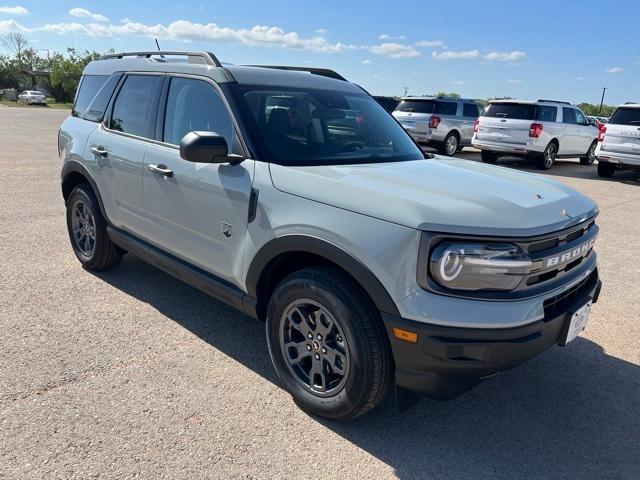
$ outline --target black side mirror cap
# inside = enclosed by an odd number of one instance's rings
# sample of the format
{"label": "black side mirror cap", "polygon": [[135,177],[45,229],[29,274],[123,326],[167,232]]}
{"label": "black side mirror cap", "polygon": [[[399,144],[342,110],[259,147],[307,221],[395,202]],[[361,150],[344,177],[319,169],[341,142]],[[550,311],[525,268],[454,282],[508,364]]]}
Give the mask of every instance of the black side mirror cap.
{"label": "black side mirror cap", "polygon": [[237,155],[229,155],[228,146],[224,137],[215,132],[199,131],[193,131],[186,134],[180,142],[180,155],[184,160],[197,163],[239,163],[243,158]]}

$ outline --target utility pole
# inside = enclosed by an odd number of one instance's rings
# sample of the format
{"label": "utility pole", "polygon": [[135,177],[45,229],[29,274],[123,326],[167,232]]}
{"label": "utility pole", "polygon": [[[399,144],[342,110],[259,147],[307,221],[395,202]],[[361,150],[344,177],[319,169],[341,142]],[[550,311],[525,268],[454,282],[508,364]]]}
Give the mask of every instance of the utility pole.
{"label": "utility pole", "polygon": [[408,87],[404,86],[406,87],[402,87],[404,88],[404,95],[402,96],[406,97],[408,92]]}
{"label": "utility pole", "polygon": [[601,102],[599,110],[599,115],[601,115],[602,111],[605,94],[607,87],[603,87],[602,98],[601,97]]}

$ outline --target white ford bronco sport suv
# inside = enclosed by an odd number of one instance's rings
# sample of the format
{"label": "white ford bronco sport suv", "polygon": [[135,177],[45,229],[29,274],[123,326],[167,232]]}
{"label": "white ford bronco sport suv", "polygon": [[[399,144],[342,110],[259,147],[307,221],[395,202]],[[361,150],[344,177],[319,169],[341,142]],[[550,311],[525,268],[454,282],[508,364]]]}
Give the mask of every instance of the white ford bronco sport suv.
{"label": "white ford bronco sport suv", "polygon": [[86,66],[71,116],[62,124],[59,135],[62,187],[72,248],[84,268],[98,270],[114,267],[127,251],[249,315],[266,321],[266,336],[271,359],[284,387],[304,409],[330,419],[349,419],[373,409],[393,386],[401,408],[410,405],[420,394],[441,399],[453,398],[490,376],[517,365],[553,345],[570,343],[585,326],[592,303],[597,301],[601,285],[593,246],[598,234],[595,202],[563,185],[541,177],[469,161],[427,157],[388,112],[362,89],[331,70],[222,65],[212,53],[135,52],[109,55]]}
{"label": "white ford bronco sport suv", "polygon": [[632,103],[627,103],[618,107],[611,117],[609,123],[601,127],[600,142],[596,151],[596,155],[598,159],[598,174],[602,177],[612,177],[616,170],[625,168],[640,169],[640,104]]}
{"label": "white ford bronco sport suv", "polygon": [[481,108],[474,100],[440,97],[404,97],[396,107],[393,114],[409,134],[419,143],[436,148],[443,155],[452,156],[465,146],[470,146],[473,134],[474,123],[479,115]]}
{"label": "white ford bronco sport suv", "polygon": [[481,150],[482,160],[486,163],[495,163],[500,156],[513,156],[533,159],[538,169],[550,169],[557,158],[580,157],[580,163],[584,165],[592,165],[595,159],[595,152],[599,133],[598,128],[592,125],[580,109],[566,102],[543,100],[532,102],[508,100],[494,100],[488,104],[474,126],[473,146]]}

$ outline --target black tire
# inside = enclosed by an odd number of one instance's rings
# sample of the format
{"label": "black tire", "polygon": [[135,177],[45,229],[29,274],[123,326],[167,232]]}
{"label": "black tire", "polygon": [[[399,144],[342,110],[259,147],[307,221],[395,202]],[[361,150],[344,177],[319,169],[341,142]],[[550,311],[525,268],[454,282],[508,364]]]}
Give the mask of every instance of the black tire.
{"label": "black tire", "polygon": [[583,165],[592,165],[596,159],[595,151],[597,146],[597,141],[594,141],[590,146],[589,150],[587,151],[586,155],[580,158],[580,163]]}
{"label": "black tire", "polygon": [[[390,345],[378,313],[364,292],[341,270],[331,267],[314,267],[291,274],[278,285],[270,300],[267,313],[266,330],[269,350],[272,361],[285,390],[289,392],[300,408],[313,414],[332,420],[348,420],[364,414],[380,403],[385,397],[392,381],[392,358]],[[323,381],[317,385],[315,379],[319,373],[313,373],[315,368],[321,368]],[[343,368],[344,375],[340,377],[334,368],[333,364]],[[325,322],[333,321],[333,334],[328,331]],[[299,313],[304,313],[305,323],[295,309],[298,302]],[[331,363],[331,358],[341,359],[339,363]],[[316,332],[325,333],[321,341]],[[312,316],[320,310],[321,317]],[[286,345],[296,345],[287,350]],[[340,350],[342,357],[334,354]],[[309,332],[313,338],[307,341]],[[301,333],[307,327],[307,334]],[[291,359],[292,352],[296,357]]]}
{"label": "black tire", "polygon": [[558,145],[552,141],[547,146],[543,154],[535,158],[535,163],[537,168],[541,170],[548,170],[554,165],[556,157],[558,150]]}
{"label": "black tire", "polygon": [[490,164],[494,164],[498,161],[498,156],[493,152],[485,150],[481,150],[481,158],[484,163]]}
{"label": "black tire", "polygon": [[[70,241],[76,256],[85,268],[96,271],[110,268],[119,262],[123,252],[116,248],[109,238],[106,229],[107,223],[102,215],[95,196],[90,186],[86,183],[75,186],[67,200],[67,224]],[[89,241],[93,233],[93,242]]]}
{"label": "black tire", "polygon": [[459,139],[458,135],[454,132],[450,132],[445,138],[444,142],[439,147],[439,153],[446,156],[453,156],[458,151],[459,145]]}
{"label": "black tire", "polygon": [[605,178],[611,178],[614,174],[617,168],[616,165],[609,162],[604,161],[600,160],[598,162],[597,171],[599,176]]}

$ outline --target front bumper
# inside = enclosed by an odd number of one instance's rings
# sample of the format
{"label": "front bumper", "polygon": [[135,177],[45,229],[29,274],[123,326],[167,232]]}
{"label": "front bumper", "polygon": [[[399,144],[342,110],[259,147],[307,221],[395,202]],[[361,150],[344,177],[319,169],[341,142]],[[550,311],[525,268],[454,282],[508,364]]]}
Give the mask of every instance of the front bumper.
{"label": "front bumper", "polygon": [[[559,343],[564,336],[572,313],[591,299],[593,303],[597,302],[601,287],[597,269],[583,281],[563,293],[545,300],[544,318],[521,327],[495,329],[461,328],[427,324],[383,314],[382,316],[390,340],[396,366],[395,377],[397,387],[439,400],[451,399],[472,388],[486,378],[521,364],[551,346]],[[417,333],[417,343],[412,343],[396,338],[393,332],[394,327]]]}

